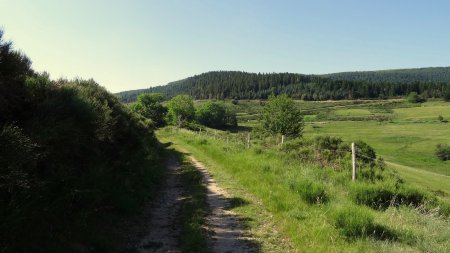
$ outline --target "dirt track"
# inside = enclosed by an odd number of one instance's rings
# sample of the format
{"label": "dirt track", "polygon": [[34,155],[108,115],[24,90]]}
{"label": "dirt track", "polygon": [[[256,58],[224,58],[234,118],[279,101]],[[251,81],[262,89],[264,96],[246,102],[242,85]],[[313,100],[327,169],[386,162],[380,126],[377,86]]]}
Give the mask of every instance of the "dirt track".
{"label": "dirt track", "polygon": [[[148,207],[144,213],[142,223],[134,225],[140,228],[133,230],[135,231],[140,230],[139,235],[130,235],[130,244],[127,248],[126,252],[138,252],[143,253],[154,252],[158,253],[167,252],[181,252],[178,246],[178,239],[180,235],[180,223],[179,216],[184,198],[184,192],[183,187],[180,182],[180,164],[174,159],[170,159],[167,164],[168,170],[168,175],[162,187],[160,196]],[[190,157],[191,161],[195,166],[203,175],[203,182],[207,188],[207,200],[210,211],[206,219],[206,226],[205,228],[208,232],[208,247],[211,251],[219,253],[234,252],[259,252],[258,248],[246,234],[242,222],[233,212],[229,210],[230,204],[227,198],[227,193],[217,185],[203,165],[194,158]]]}

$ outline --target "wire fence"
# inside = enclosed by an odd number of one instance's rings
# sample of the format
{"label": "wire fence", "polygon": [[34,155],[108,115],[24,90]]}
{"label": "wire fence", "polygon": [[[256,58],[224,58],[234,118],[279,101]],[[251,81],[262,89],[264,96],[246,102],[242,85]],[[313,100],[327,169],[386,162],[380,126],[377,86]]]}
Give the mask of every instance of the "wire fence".
{"label": "wire fence", "polygon": [[[274,146],[282,147],[287,141],[287,137],[282,135],[276,136],[271,136],[267,138],[256,138],[252,136],[252,132],[247,131],[235,133],[219,131],[220,130],[208,130],[202,129],[198,131],[194,131],[186,129],[179,129],[176,131],[182,131],[193,135],[194,136],[209,138],[222,141],[228,144],[237,144],[241,146],[249,148],[254,146],[255,142],[271,142],[271,146],[276,147]],[[324,148],[314,147],[315,150],[320,151],[327,151],[333,153],[352,154],[352,150],[348,150],[328,149]],[[356,157],[377,161],[377,158],[367,156],[358,151],[358,149],[356,146]]]}

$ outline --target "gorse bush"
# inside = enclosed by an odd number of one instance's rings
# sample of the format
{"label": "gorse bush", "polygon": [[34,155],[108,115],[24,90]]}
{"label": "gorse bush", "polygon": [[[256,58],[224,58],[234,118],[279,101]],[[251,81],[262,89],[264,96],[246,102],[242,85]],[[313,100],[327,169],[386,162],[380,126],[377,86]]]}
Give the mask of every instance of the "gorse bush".
{"label": "gorse bush", "polygon": [[450,146],[448,145],[442,144],[438,144],[436,147],[436,149],[435,154],[437,158],[443,161],[445,161],[450,160]]}

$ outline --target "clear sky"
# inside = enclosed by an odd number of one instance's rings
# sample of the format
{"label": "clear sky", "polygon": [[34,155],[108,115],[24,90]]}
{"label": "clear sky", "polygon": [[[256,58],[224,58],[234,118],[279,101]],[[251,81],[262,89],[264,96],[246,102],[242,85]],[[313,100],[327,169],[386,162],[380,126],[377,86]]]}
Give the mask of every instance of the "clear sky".
{"label": "clear sky", "polygon": [[347,71],[437,66],[450,66],[450,1],[366,0],[257,1],[251,0],[163,0],[157,1],[139,0],[0,0],[0,25],[4,30],[6,38],[13,41],[16,49],[20,49],[32,59],[34,70],[50,72],[52,78],[67,77],[92,78],[113,92],[159,85],[204,72],[216,70],[238,70],[252,72],[271,72],[324,73]]}

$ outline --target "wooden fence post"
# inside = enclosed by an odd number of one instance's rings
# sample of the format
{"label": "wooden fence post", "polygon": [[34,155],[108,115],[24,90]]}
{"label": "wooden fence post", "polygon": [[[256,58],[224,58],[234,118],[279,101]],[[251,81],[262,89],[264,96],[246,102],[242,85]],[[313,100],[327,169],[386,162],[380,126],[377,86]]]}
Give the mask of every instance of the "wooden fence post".
{"label": "wooden fence post", "polygon": [[356,179],[356,148],[355,143],[352,143],[352,147],[351,145],[352,151],[352,181],[355,181]]}
{"label": "wooden fence post", "polygon": [[249,131],[247,138],[247,149],[251,148],[250,147],[250,133]]}
{"label": "wooden fence post", "polygon": [[284,143],[284,135],[282,135],[281,138],[281,145],[285,144]]}

